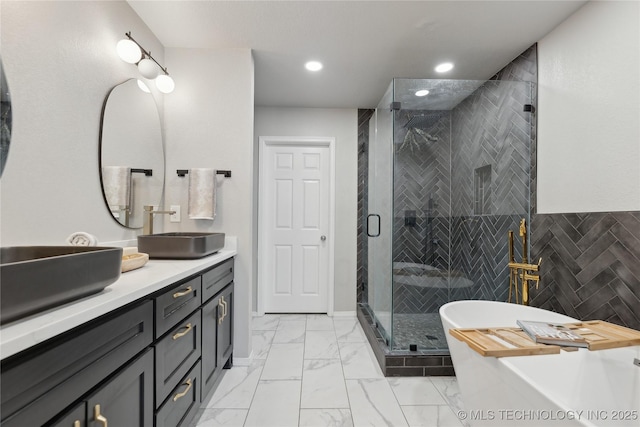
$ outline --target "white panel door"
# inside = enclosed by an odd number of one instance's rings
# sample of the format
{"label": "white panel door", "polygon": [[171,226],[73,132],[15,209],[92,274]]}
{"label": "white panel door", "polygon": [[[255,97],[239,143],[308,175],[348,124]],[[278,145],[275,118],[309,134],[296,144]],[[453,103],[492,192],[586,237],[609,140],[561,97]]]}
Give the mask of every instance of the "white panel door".
{"label": "white panel door", "polygon": [[329,265],[329,249],[330,155],[329,146],[300,146],[288,145],[266,145],[263,150],[262,166],[264,170],[262,175],[260,207],[264,228],[260,233],[265,240],[261,246],[260,260],[262,267],[261,287],[264,312],[289,313],[325,313],[328,309]]}

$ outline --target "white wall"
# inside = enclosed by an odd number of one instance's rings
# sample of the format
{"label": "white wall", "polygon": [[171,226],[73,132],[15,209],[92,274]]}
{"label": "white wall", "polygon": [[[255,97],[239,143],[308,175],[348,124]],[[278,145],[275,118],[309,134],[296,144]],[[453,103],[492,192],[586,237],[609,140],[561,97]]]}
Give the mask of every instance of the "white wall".
{"label": "white wall", "polygon": [[[258,140],[260,136],[327,136],[336,138],[335,167],[336,172],[335,231],[335,265],[334,278],[335,282],[334,311],[355,311],[356,307],[357,230],[357,109],[276,108],[272,107],[255,107],[255,126],[254,135],[255,153],[258,153]],[[254,297],[252,308],[256,309],[256,298]],[[254,172],[257,176],[257,160]],[[258,291],[254,287],[254,296]]]}
{"label": "white wall", "polygon": [[[167,65],[176,82],[176,90],[165,98],[166,155],[167,175],[165,195],[165,207],[180,204],[182,213],[182,223],[170,223],[165,216],[165,231],[217,231],[238,237],[238,254],[235,261],[234,354],[235,358],[248,358],[251,353],[250,321],[251,317],[253,248],[252,207],[253,177],[253,61],[250,49],[215,50],[167,48],[165,52]],[[188,177],[177,178],[176,169],[205,168],[232,170],[232,178],[218,178],[217,197],[217,214],[214,221],[188,219]]]}
{"label": "white wall", "polygon": [[101,192],[98,163],[99,131],[103,102],[110,89],[125,80],[139,75],[135,66],[125,63],[117,56],[115,46],[127,30],[162,62],[164,49],[146,26],[125,2],[1,2],[1,52],[12,100],[13,122],[11,146],[6,167],[0,181],[1,195],[1,246],[41,244],[49,245],[64,244],[66,237],[77,230],[95,234],[102,243],[136,238],[136,232],[118,226],[108,211]]}
{"label": "white wall", "polygon": [[165,205],[181,204],[186,218],[186,179],[177,180],[175,168],[210,167],[233,170],[233,177],[220,185],[218,218],[212,223],[184,220],[169,229],[200,230],[221,230],[238,237],[239,251],[236,268],[235,356],[241,358],[250,355],[250,330],[252,243],[251,214],[253,131],[253,64],[250,50],[211,52],[167,50],[166,61],[164,48],[125,1],[85,2],[26,2],[2,2],[0,34],[2,59],[11,93],[13,113],[12,141],[7,164],[0,182],[2,246],[41,244],[47,245],[64,244],[67,236],[76,231],[85,231],[96,235],[101,243],[135,239],[140,231],[126,229],[116,224],[104,203],[100,184],[98,162],[100,117],[104,99],[112,87],[130,78],[139,77],[136,67],[120,60],[114,47],[127,31],[169,69],[176,82],[176,91],[167,95],[155,94],[162,114],[165,102],[165,138],[167,145],[167,189]]}
{"label": "white wall", "polygon": [[538,44],[539,89],[538,115],[538,213],[625,211],[640,210],[640,2],[595,1],[588,3],[541,40]]}

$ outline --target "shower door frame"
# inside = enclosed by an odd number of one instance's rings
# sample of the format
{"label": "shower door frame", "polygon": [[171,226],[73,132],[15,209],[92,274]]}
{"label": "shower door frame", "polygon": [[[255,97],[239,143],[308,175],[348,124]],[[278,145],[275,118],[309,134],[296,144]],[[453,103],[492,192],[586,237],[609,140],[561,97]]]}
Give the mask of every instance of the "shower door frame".
{"label": "shower door frame", "polygon": [[[392,240],[393,230],[392,226],[393,216],[393,169],[394,165],[393,154],[393,111],[391,111],[391,101],[393,97],[393,81],[388,88],[371,119],[368,149],[369,175],[366,226],[367,230],[368,282],[368,304],[373,318],[380,333],[389,346],[393,341],[393,298],[392,265],[393,253]],[[369,228],[370,220],[373,216],[377,217],[378,225],[376,233],[371,233]]]}

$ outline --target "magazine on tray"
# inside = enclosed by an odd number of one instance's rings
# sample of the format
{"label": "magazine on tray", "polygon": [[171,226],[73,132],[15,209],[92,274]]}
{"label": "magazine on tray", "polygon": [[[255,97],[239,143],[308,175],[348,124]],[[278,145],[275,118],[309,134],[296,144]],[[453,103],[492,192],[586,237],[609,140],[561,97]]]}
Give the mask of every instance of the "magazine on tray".
{"label": "magazine on tray", "polygon": [[562,324],[556,323],[536,321],[530,321],[518,320],[517,324],[536,343],[549,344],[561,346],[581,347],[588,348],[588,343],[584,337]]}

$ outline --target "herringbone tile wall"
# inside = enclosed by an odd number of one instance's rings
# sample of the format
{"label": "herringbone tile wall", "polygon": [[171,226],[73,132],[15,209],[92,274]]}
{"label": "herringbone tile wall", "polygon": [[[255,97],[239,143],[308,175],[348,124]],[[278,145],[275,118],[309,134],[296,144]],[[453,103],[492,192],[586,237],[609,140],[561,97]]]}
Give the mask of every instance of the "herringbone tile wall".
{"label": "herringbone tile wall", "polygon": [[559,312],[583,320],[601,319],[640,330],[640,212],[612,212],[607,213],[553,214],[538,214],[534,216],[532,227],[532,253],[543,258],[541,274],[542,280],[538,291],[532,290],[532,305]]}
{"label": "herringbone tile wall", "polygon": [[[395,143],[394,192],[394,210],[393,261],[426,264],[446,271],[449,267],[449,221],[442,221],[450,216],[450,190],[451,114],[443,111],[432,124],[422,129],[433,139],[421,141],[417,146]],[[404,141],[406,135],[411,129],[401,126],[420,112],[402,110],[396,113],[395,122],[401,124],[395,128],[395,141]]]}
{"label": "herringbone tile wall", "polygon": [[[430,280],[429,287],[405,277],[403,283],[394,283],[394,313],[415,313],[436,312],[445,302],[461,299],[485,299],[506,301],[508,293],[508,256],[507,231],[518,229],[519,219],[529,217],[530,149],[531,113],[524,112],[524,105],[531,103],[531,84],[524,82],[489,81],[449,112],[427,112],[433,120],[421,121],[427,125],[421,129],[429,136],[417,144],[396,143],[395,148],[394,189],[394,262],[407,262],[428,265],[450,275],[450,282],[444,287],[434,285],[432,277],[413,280]],[[492,197],[482,215],[475,215],[475,171],[488,165],[491,171],[490,184]],[[411,130],[401,124],[412,123],[411,117],[426,116],[425,112],[400,110],[395,117],[395,140],[401,142]]]}

